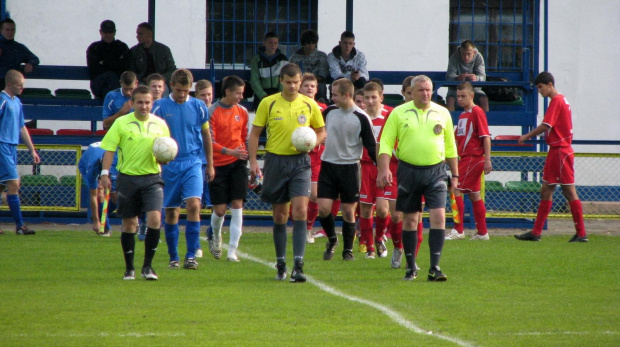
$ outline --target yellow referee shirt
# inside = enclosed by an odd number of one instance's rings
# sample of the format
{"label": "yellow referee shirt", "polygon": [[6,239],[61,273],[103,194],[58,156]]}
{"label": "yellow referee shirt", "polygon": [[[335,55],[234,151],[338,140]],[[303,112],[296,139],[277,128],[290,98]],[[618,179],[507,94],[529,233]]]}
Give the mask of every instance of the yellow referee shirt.
{"label": "yellow referee shirt", "polygon": [[105,136],[102,141],[100,147],[107,151],[118,151],[118,161],[117,168],[120,173],[134,176],[152,174],[158,174],[161,170],[152,153],[154,139],[158,137],[170,137],[170,132],[164,120],[150,113],[148,120],[144,121],[137,120],[133,112],[117,119]]}
{"label": "yellow referee shirt", "polygon": [[294,155],[300,153],[293,146],[291,142],[292,133],[297,128],[303,126],[310,126],[314,128],[320,128],[326,126],[319,108],[315,101],[301,94],[292,102],[285,100],[279,92],[263,99],[256,111],[256,115],[252,124],[257,126],[266,127],[267,133],[266,151],[274,154],[283,155]]}
{"label": "yellow referee shirt", "polygon": [[448,158],[457,158],[457,148],[455,140],[452,120],[450,114],[446,108],[432,102],[430,107],[426,110],[421,110],[415,107],[414,102],[410,101],[394,109],[386,121],[381,137],[379,154],[384,154],[392,155],[392,150],[397,139],[398,143],[396,154],[399,159],[412,165],[421,166],[426,166],[438,164]]}

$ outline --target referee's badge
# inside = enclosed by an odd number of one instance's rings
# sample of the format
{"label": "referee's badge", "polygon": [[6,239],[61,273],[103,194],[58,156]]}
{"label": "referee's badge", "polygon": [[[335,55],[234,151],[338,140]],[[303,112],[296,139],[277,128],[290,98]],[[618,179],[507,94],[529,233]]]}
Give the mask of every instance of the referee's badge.
{"label": "referee's badge", "polygon": [[307,117],[303,114],[302,114],[298,116],[298,123],[301,125],[305,125],[307,121]]}
{"label": "referee's badge", "polygon": [[442,125],[441,124],[437,124],[435,125],[433,130],[436,135],[442,134],[441,133],[443,129]]}

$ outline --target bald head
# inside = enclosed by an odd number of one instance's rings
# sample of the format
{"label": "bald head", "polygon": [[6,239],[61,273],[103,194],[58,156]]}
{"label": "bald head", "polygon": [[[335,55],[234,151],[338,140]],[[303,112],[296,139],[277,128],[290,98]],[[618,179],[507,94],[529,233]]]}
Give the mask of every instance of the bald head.
{"label": "bald head", "polygon": [[21,81],[23,81],[24,78],[20,71],[14,70],[9,70],[6,75],[5,78],[6,83],[13,83]]}
{"label": "bald head", "polygon": [[12,97],[22,94],[24,83],[24,77],[19,71],[15,70],[9,70],[5,77],[5,92]]}

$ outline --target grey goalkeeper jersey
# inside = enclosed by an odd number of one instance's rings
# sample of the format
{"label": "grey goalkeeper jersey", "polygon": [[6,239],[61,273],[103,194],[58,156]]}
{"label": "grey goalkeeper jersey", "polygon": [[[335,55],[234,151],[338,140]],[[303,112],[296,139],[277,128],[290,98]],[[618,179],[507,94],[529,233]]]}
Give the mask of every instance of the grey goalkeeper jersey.
{"label": "grey goalkeeper jersey", "polygon": [[370,117],[362,110],[356,106],[350,109],[342,109],[335,106],[331,106],[326,109],[323,112],[327,137],[326,138],[325,149],[320,160],[336,164],[354,164],[359,162],[362,156],[364,146],[367,150],[372,160],[376,163],[376,142]]}

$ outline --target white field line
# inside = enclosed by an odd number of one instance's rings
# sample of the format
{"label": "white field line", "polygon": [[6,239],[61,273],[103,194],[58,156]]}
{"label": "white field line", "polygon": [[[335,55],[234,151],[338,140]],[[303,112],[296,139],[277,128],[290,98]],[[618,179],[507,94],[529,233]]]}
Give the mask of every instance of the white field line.
{"label": "white field line", "polygon": [[[372,301],[356,297],[342,292],[313,278],[313,277],[306,274],[307,282],[330,294],[358,303],[369,306],[376,309],[390,318],[396,323],[413,332],[424,335],[430,335],[440,339],[448,341],[460,346],[474,346],[471,343],[441,334],[435,334],[431,331],[422,329],[402,316],[401,314],[386,306]],[[265,261],[243,252],[237,251],[237,255],[241,257],[264,265],[272,269],[275,269],[275,263]],[[223,248],[227,248],[226,244]]]}
{"label": "white field line", "polygon": [[620,332],[616,331],[589,332],[565,331],[550,331],[546,332],[517,332],[495,333],[489,333],[489,336],[499,336],[503,335],[516,336],[547,336],[568,335],[620,335]]}
{"label": "white field line", "polygon": [[[118,332],[111,333],[107,332],[87,333],[72,333],[50,333],[42,334],[46,337],[76,338],[89,337],[133,337],[137,338],[150,337],[175,337],[186,336],[186,334],[182,332],[162,333],[116,333]],[[39,336],[37,334],[13,334],[9,336],[16,337],[26,337],[30,338]]]}

